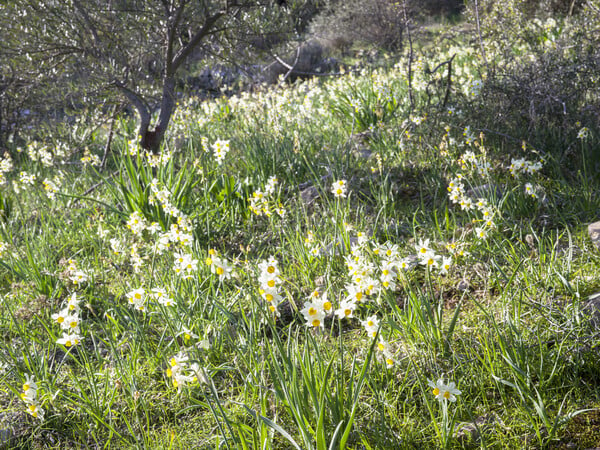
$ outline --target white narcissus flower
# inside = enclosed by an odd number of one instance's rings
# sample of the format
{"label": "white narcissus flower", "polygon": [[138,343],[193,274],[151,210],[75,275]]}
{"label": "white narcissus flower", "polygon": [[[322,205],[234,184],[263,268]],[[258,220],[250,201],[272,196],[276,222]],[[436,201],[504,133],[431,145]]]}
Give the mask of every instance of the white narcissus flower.
{"label": "white narcissus flower", "polygon": [[375,337],[376,336],[379,329],[379,320],[376,315],[372,315],[372,316],[367,317],[367,319],[361,322],[363,326],[367,332],[371,337]]}
{"label": "white narcissus flower", "polygon": [[317,327],[324,326],[323,321],[325,316],[324,312],[321,308],[317,303],[309,302],[305,302],[304,307],[301,311],[302,315],[303,314],[308,326]]}
{"label": "white narcissus flower", "polygon": [[351,299],[343,299],[340,303],[339,308],[335,312],[339,319],[348,318],[354,317],[352,316],[357,307],[356,302]]}
{"label": "white narcissus flower", "polygon": [[457,389],[455,383],[451,381],[447,386],[442,379],[438,379],[436,383],[430,380],[428,381],[428,385],[432,388],[432,392],[435,397],[440,401],[447,401],[456,402],[456,396],[461,394],[461,391]]}
{"label": "white narcissus flower", "polygon": [[346,180],[338,180],[332,184],[331,192],[333,193],[336,198],[342,198],[346,197],[347,191],[347,184]]}

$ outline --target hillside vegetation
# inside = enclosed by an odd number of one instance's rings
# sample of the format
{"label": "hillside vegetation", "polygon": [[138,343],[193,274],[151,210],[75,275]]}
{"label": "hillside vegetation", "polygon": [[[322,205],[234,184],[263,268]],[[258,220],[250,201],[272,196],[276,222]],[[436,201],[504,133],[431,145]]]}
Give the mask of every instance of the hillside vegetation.
{"label": "hillside vegetation", "polygon": [[[398,53],[372,52],[372,64],[343,62],[335,75],[265,86],[212,100],[180,99],[162,148],[157,154],[144,151],[137,143],[135,121],[124,113],[113,118],[84,113],[50,132],[37,128],[10,141],[0,163],[0,448],[229,448],[233,449],[550,448],[589,448],[600,446],[600,302],[600,251],[587,232],[587,224],[600,220],[599,34],[586,33],[600,23],[598,7],[591,2],[572,11],[532,15],[523,10],[494,10],[493,4],[479,11],[467,8],[460,24],[413,29]],[[505,40],[493,35],[496,24],[504,24]]]}

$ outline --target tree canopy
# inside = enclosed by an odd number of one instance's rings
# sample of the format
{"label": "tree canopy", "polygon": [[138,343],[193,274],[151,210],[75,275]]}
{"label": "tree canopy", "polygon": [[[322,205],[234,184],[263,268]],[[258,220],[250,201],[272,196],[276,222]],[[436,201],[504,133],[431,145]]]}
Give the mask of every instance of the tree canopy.
{"label": "tree canopy", "polygon": [[[301,2],[285,2],[270,0],[10,0],[0,7],[0,37],[3,43],[0,52],[2,67],[0,74],[0,122],[5,133],[25,108],[43,115],[58,108],[79,108],[88,103],[113,102],[124,98],[135,108],[140,120],[140,145],[156,152],[162,141],[176,104],[176,80],[185,65],[203,58],[233,56],[237,62],[251,54],[259,37],[270,36],[289,36],[293,31],[293,11]],[[154,110],[159,110],[157,121],[152,123]]]}

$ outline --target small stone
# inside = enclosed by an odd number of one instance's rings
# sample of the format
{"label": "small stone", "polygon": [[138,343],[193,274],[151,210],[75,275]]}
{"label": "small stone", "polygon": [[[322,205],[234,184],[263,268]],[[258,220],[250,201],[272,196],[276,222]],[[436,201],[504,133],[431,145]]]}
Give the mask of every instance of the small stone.
{"label": "small stone", "polygon": [[504,425],[499,417],[494,413],[488,413],[477,418],[474,422],[457,425],[456,432],[456,438],[464,443],[478,440],[480,436],[480,431],[481,431],[489,427],[493,427],[498,425],[502,426]]}
{"label": "small stone", "polygon": [[593,244],[599,249],[600,249],[600,221],[598,221],[588,225],[588,233]]}
{"label": "small stone", "polygon": [[309,186],[301,191],[300,194],[303,202],[306,206],[310,206],[320,196],[319,193],[318,189],[314,186]]}
{"label": "small stone", "polygon": [[460,291],[467,291],[469,288],[469,283],[466,279],[462,279],[457,285],[457,289]]}
{"label": "small stone", "polygon": [[372,151],[369,149],[365,147],[358,147],[353,150],[353,152],[354,156],[358,159],[368,159],[372,156]]}

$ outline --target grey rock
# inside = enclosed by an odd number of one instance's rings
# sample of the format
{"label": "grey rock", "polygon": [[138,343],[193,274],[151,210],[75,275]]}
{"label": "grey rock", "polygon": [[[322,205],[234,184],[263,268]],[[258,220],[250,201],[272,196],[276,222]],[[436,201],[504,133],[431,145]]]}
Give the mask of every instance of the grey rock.
{"label": "grey rock", "polygon": [[460,291],[466,291],[468,290],[470,285],[468,281],[469,280],[463,279],[457,284],[457,289]]}
{"label": "grey rock", "polygon": [[598,221],[588,225],[588,233],[593,244],[599,249],[600,249],[600,221]]}
{"label": "grey rock", "polygon": [[302,201],[304,205],[309,206],[313,204],[316,199],[320,196],[318,189],[314,186],[309,186],[301,191],[300,193]]}
{"label": "grey rock", "polygon": [[494,413],[488,413],[479,417],[473,422],[459,424],[455,430],[456,438],[464,443],[478,440],[480,436],[480,432],[487,428],[499,425],[502,426],[504,425],[499,417]]}

